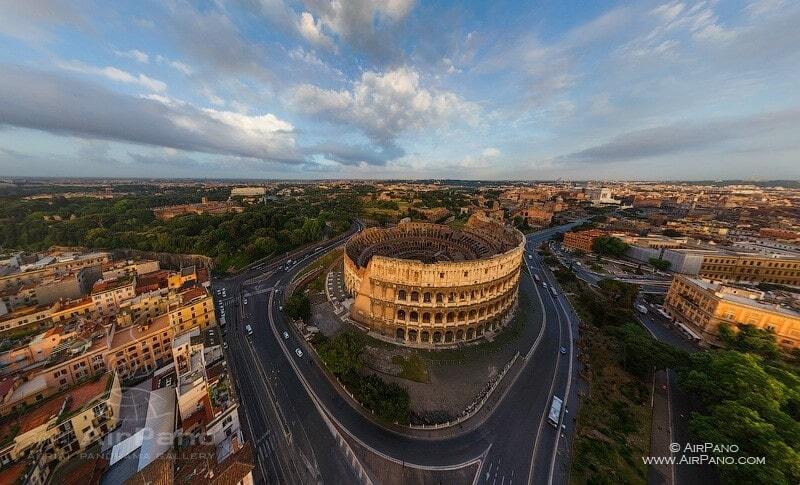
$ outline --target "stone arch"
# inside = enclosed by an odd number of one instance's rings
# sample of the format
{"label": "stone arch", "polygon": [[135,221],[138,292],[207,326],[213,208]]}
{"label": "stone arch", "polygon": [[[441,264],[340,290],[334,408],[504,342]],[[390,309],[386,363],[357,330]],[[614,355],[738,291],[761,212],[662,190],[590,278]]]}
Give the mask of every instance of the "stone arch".
{"label": "stone arch", "polygon": [[417,340],[418,333],[417,330],[413,330],[413,329],[408,331],[408,340],[412,342],[416,342]]}
{"label": "stone arch", "polygon": [[486,309],[485,307],[481,307],[478,312],[478,316],[481,317],[485,316],[486,314]]}
{"label": "stone arch", "polygon": [[456,333],[456,340],[464,340],[464,331],[463,329],[459,329]]}
{"label": "stone arch", "polygon": [[442,313],[436,313],[434,316],[434,323],[441,324],[443,321],[443,317]]}
{"label": "stone arch", "polygon": [[470,340],[474,338],[475,334],[475,330],[471,327],[467,329],[466,338],[468,340]]}
{"label": "stone arch", "polygon": [[430,313],[428,312],[424,312],[422,315],[422,323],[430,323]]}
{"label": "stone arch", "polygon": [[414,302],[418,302],[419,300],[419,293],[416,291],[412,291],[410,295],[410,300]]}
{"label": "stone arch", "polygon": [[473,309],[469,311],[469,315],[468,319],[471,320],[475,320],[477,315],[477,313],[475,309]]}
{"label": "stone arch", "polygon": [[440,343],[442,339],[442,334],[440,331],[436,331],[433,335],[433,343]]}
{"label": "stone arch", "polygon": [[458,314],[458,321],[461,322],[465,321],[466,317],[466,312],[462,311],[461,310]]}
{"label": "stone arch", "polygon": [[425,343],[429,342],[430,338],[430,335],[428,331],[422,331],[420,335],[420,338],[421,342],[425,342]]}
{"label": "stone arch", "polygon": [[445,342],[452,342],[454,338],[454,334],[453,331],[449,331],[449,330],[445,332]]}
{"label": "stone arch", "polygon": [[406,317],[406,313],[405,310],[401,309],[398,309],[397,312],[397,319],[400,320],[405,321]]}
{"label": "stone arch", "polygon": [[484,329],[483,325],[479,325],[476,329],[476,336],[482,336],[483,334]]}
{"label": "stone arch", "polygon": [[450,292],[448,296],[448,301],[449,303],[453,303],[455,301],[456,295],[454,292]]}
{"label": "stone arch", "polygon": [[446,322],[449,323],[453,323],[455,320],[455,313],[453,312],[448,312],[446,316]]}
{"label": "stone arch", "polygon": [[437,292],[435,296],[435,302],[438,303],[443,303],[444,299],[444,294],[440,292]]}
{"label": "stone arch", "polygon": [[415,311],[411,311],[409,315],[410,321],[414,322],[418,322],[419,321],[419,317],[417,312]]}
{"label": "stone arch", "polygon": [[432,302],[431,301],[431,293],[429,292],[424,292],[423,295],[423,302],[428,303]]}
{"label": "stone arch", "polygon": [[395,334],[395,338],[397,339],[404,340],[405,338],[405,330],[402,328],[397,328]]}
{"label": "stone arch", "polygon": [[398,291],[397,296],[398,300],[406,301],[407,297],[406,291],[401,289],[401,290]]}

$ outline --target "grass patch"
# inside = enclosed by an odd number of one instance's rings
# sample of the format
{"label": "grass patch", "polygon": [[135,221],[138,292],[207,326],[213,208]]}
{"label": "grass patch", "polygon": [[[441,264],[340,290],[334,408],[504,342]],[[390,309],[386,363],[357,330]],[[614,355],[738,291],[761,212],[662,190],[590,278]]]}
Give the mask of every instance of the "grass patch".
{"label": "grass patch", "polygon": [[429,381],[427,366],[423,360],[417,354],[412,354],[408,356],[397,355],[392,358],[392,363],[400,366],[401,370],[399,377],[417,382],[426,383]]}

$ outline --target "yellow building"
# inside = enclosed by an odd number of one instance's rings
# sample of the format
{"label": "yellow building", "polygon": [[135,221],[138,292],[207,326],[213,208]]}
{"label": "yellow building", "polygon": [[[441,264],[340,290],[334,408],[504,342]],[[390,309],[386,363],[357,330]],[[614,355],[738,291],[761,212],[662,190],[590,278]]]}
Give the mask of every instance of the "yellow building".
{"label": "yellow building", "polygon": [[21,414],[7,417],[0,423],[0,430],[6,436],[11,436],[10,442],[0,449],[0,466],[5,466],[28,455],[34,450],[43,454],[46,461],[60,463],[72,457],[96,443],[111,431],[116,428],[119,422],[121,391],[119,376],[115,373],[101,373],[64,392],[39,403],[33,408]]}
{"label": "yellow building", "polygon": [[720,325],[727,325],[735,329],[740,325],[750,325],[763,329],[771,329],[775,332],[777,341],[781,346],[793,348],[800,347],[800,313],[789,308],[764,301],[764,293],[754,289],[713,283],[700,279],[679,275],[674,278],[665,300],[664,310],[680,324],[686,327],[698,338],[707,343],[716,344]]}
{"label": "yellow building", "polygon": [[179,294],[179,298],[170,304],[170,308],[168,313],[170,324],[173,327],[175,335],[182,333],[194,327],[198,327],[202,330],[216,323],[214,307],[212,298],[204,288],[200,287],[192,287]]}
{"label": "yellow building", "polygon": [[756,253],[734,253],[730,254],[709,255],[705,257],[701,265],[698,276],[712,281],[757,283],[761,282],[795,286],[800,286],[800,258],[788,256],[780,257],[772,257]]}

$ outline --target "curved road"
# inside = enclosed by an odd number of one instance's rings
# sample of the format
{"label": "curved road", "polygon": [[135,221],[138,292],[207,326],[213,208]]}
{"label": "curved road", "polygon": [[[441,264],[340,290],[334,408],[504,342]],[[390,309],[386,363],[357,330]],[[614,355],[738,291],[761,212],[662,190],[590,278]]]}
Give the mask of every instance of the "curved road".
{"label": "curved road", "polygon": [[[298,253],[294,258],[306,258],[285,272],[277,266],[284,260],[268,265],[260,265],[231,279],[215,283],[215,298],[218,289],[225,288],[241,306],[236,314],[226,310],[229,327],[226,340],[246,340],[257,362],[241,363],[234,367],[260,366],[266,369],[284,420],[295,428],[292,434],[314,438],[305,440],[293,438],[284,440],[299,451],[305,461],[312,462],[308,474],[325,483],[352,482],[354,473],[343,453],[333,445],[333,438],[322,420],[322,412],[360,444],[384,459],[430,471],[455,467],[480,459],[480,470],[473,483],[566,483],[569,434],[572,430],[571,412],[575,407],[575,376],[577,369],[572,345],[577,336],[577,320],[559,291],[557,298],[536,284],[531,276],[522,275],[520,302],[531,307],[525,309],[528,320],[523,327],[526,334],[543,332],[538,344],[523,362],[523,367],[504,397],[487,418],[475,428],[444,438],[410,436],[385,429],[366,418],[341,397],[322,370],[306,355],[296,356],[296,347],[305,350],[277,307],[284,296],[282,290],[292,277],[313,261],[312,255],[324,253],[313,247]],[[234,376],[241,390],[248,422],[260,422],[262,429],[270,426],[261,415],[266,414],[263,404],[248,404],[249,399],[260,400],[253,370],[235,368]],[[529,236],[525,260],[531,274],[537,274],[551,284],[556,284],[552,274],[542,266],[534,250],[541,242],[575,224],[539,231]],[[566,397],[563,433],[548,423],[546,418],[553,396]],[[340,244],[340,239],[322,244],[326,250]],[[248,337],[244,327],[250,324],[254,334]],[[281,468],[265,460],[261,467]],[[243,346],[237,345],[237,353],[243,352]],[[281,458],[277,450],[270,457]],[[276,481],[292,481],[285,476]]]}

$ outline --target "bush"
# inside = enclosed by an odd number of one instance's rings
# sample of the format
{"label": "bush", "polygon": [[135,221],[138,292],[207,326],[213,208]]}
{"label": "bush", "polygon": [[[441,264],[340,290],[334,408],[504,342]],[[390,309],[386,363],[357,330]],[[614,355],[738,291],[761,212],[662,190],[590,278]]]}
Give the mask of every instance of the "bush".
{"label": "bush", "polygon": [[302,292],[296,291],[288,298],[284,305],[284,311],[291,319],[300,319],[306,322],[310,322],[311,314],[311,306],[310,301],[307,296]]}
{"label": "bush", "polygon": [[653,257],[648,260],[651,266],[658,270],[663,271],[667,271],[671,266],[671,262],[663,259]]}
{"label": "bush", "polygon": [[622,255],[631,247],[620,239],[613,236],[600,236],[593,241],[592,250],[597,254],[602,255],[618,257]]}

